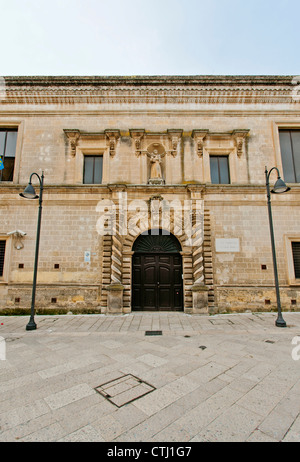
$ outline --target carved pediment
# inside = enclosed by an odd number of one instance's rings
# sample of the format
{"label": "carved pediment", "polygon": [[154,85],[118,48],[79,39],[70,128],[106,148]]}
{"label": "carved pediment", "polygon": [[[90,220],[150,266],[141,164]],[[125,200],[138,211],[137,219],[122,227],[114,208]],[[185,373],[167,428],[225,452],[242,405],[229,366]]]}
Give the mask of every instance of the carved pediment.
{"label": "carved pediment", "polygon": [[221,150],[224,149],[228,149],[236,147],[237,154],[239,157],[242,155],[244,148],[244,142],[249,133],[249,129],[236,129],[230,132],[211,132],[206,129],[201,129],[197,130],[193,130],[192,137],[195,142],[195,146],[196,154],[200,157],[202,157],[204,148],[209,146],[210,150],[213,147],[217,147]]}
{"label": "carved pediment", "polygon": [[183,130],[181,129],[169,129],[165,132],[151,132],[144,129],[130,129],[130,135],[134,142],[135,152],[137,156],[148,153],[148,146],[153,145],[156,143],[164,146],[164,150],[166,154],[170,154],[174,157],[177,155],[181,138],[182,138]]}
{"label": "carved pediment", "polygon": [[70,144],[70,150],[73,157],[76,155],[76,149],[80,142],[89,140],[90,141],[97,141],[102,142],[102,144],[108,147],[110,155],[114,157],[116,150],[116,144],[120,136],[120,131],[113,129],[108,129],[104,131],[98,132],[90,132],[84,131],[77,129],[64,129],[64,132],[68,139]]}

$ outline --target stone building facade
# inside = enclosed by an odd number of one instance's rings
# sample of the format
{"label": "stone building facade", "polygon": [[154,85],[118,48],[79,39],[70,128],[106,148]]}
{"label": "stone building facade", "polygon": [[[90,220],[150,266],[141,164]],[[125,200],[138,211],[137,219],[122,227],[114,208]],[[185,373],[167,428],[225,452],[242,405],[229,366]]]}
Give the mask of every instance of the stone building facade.
{"label": "stone building facade", "polygon": [[[266,194],[265,169],[276,167],[291,189],[287,194],[271,196],[282,307],[287,310],[300,310],[300,78],[289,76],[201,76],[149,77],[4,77],[0,82],[0,153],[5,167],[0,172],[0,309],[4,312],[24,312],[30,309],[38,208],[38,200],[26,200],[20,196],[32,173],[44,174],[43,206],[36,304],[37,311],[74,312],[127,313],[133,310],[181,310],[187,313],[210,313],[252,310],[259,311],[276,309],[276,302]],[[38,194],[40,184],[34,176],[32,180]],[[275,182],[277,178],[275,170],[269,180]]]}

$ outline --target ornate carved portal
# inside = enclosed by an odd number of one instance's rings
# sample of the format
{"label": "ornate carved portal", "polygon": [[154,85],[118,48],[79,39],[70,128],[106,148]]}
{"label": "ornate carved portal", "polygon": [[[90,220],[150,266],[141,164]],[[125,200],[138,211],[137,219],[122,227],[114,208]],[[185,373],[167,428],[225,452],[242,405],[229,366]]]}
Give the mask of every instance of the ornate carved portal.
{"label": "ornate carved portal", "polygon": [[[117,224],[114,228],[113,236],[103,236],[103,263],[102,286],[102,313],[127,313],[139,309],[172,310],[183,310],[187,313],[208,313],[208,297],[212,290],[210,286],[212,282],[208,279],[208,273],[211,265],[207,266],[204,260],[204,251],[208,244],[204,239],[203,221],[197,219],[197,214],[202,213],[197,207],[197,201],[191,199],[189,215],[194,217],[191,223],[192,228],[187,235],[184,229],[179,235],[176,231],[178,224],[175,211],[170,214],[169,230],[165,236],[161,231],[163,226],[148,228],[147,224],[152,220],[152,201],[159,202],[161,206],[158,210],[158,223],[163,224],[163,198],[157,195],[149,197],[148,206],[148,219],[144,225],[139,222],[125,234],[121,232]],[[143,296],[143,302],[139,306],[139,298],[144,290],[148,290],[148,299]],[[139,275],[149,270],[149,277],[139,282]],[[134,211],[129,211],[127,217],[128,224],[134,219]],[[146,233],[151,236],[142,242],[140,236]],[[119,222],[120,210],[116,210],[116,222]],[[154,233],[159,230],[158,234]]]}

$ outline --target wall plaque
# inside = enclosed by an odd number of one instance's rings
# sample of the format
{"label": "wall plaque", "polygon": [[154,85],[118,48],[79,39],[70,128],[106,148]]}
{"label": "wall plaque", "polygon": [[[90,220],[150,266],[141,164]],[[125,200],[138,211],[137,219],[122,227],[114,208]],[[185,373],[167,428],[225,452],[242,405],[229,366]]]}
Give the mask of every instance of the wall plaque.
{"label": "wall plaque", "polygon": [[240,247],[239,238],[216,238],[215,240],[215,244],[216,252],[238,252],[240,251]]}

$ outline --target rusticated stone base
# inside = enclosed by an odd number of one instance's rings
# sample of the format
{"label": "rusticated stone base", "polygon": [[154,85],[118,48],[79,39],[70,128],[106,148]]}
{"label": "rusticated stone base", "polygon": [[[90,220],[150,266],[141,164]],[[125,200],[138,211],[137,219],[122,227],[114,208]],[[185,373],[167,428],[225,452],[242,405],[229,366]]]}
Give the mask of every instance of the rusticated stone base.
{"label": "rusticated stone base", "polygon": [[107,314],[121,314],[123,311],[123,296],[124,286],[120,284],[110,284],[112,285],[106,287],[107,292],[108,290],[107,301]]}
{"label": "rusticated stone base", "polygon": [[[99,286],[67,286],[63,287],[54,285],[50,286],[44,285],[37,285],[36,291],[35,308],[40,313],[67,313],[71,311],[73,313],[101,313],[100,300],[100,291]],[[32,285],[17,285],[13,286],[5,286],[0,289],[0,312],[6,312],[12,314],[16,311],[16,314],[27,312],[31,308],[32,289]]]}
{"label": "rusticated stone base", "polygon": [[[232,287],[219,287],[215,289],[217,297],[218,312],[222,313],[241,312],[249,311],[256,312],[260,312],[277,311],[277,304],[275,287],[250,287],[246,288]],[[280,295],[282,310],[287,311],[300,311],[300,288],[288,288],[284,287],[280,289]]]}
{"label": "rusticated stone base", "polygon": [[197,314],[208,314],[208,292],[209,288],[206,286],[202,284],[196,284],[191,287],[193,299],[193,308],[192,313]]}
{"label": "rusticated stone base", "polygon": [[[35,307],[38,313],[42,314],[52,313],[61,314],[70,312],[75,313],[125,314],[131,312],[131,306],[124,301],[124,285],[106,285],[101,291],[99,286],[94,285],[76,286],[63,286],[41,284],[37,286]],[[209,287],[205,285],[190,285],[191,303],[183,310],[190,314],[210,314],[252,311],[253,312],[268,312],[277,310],[275,287],[215,287],[215,303],[213,307],[209,305]],[[21,314],[30,311],[32,291],[32,285],[3,285],[0,289],[0,313],[6,314]],[[300,311],[300,288],[280,287],[282,311]],[[101,301],[104,293],[109,303],[103,305]]]}

